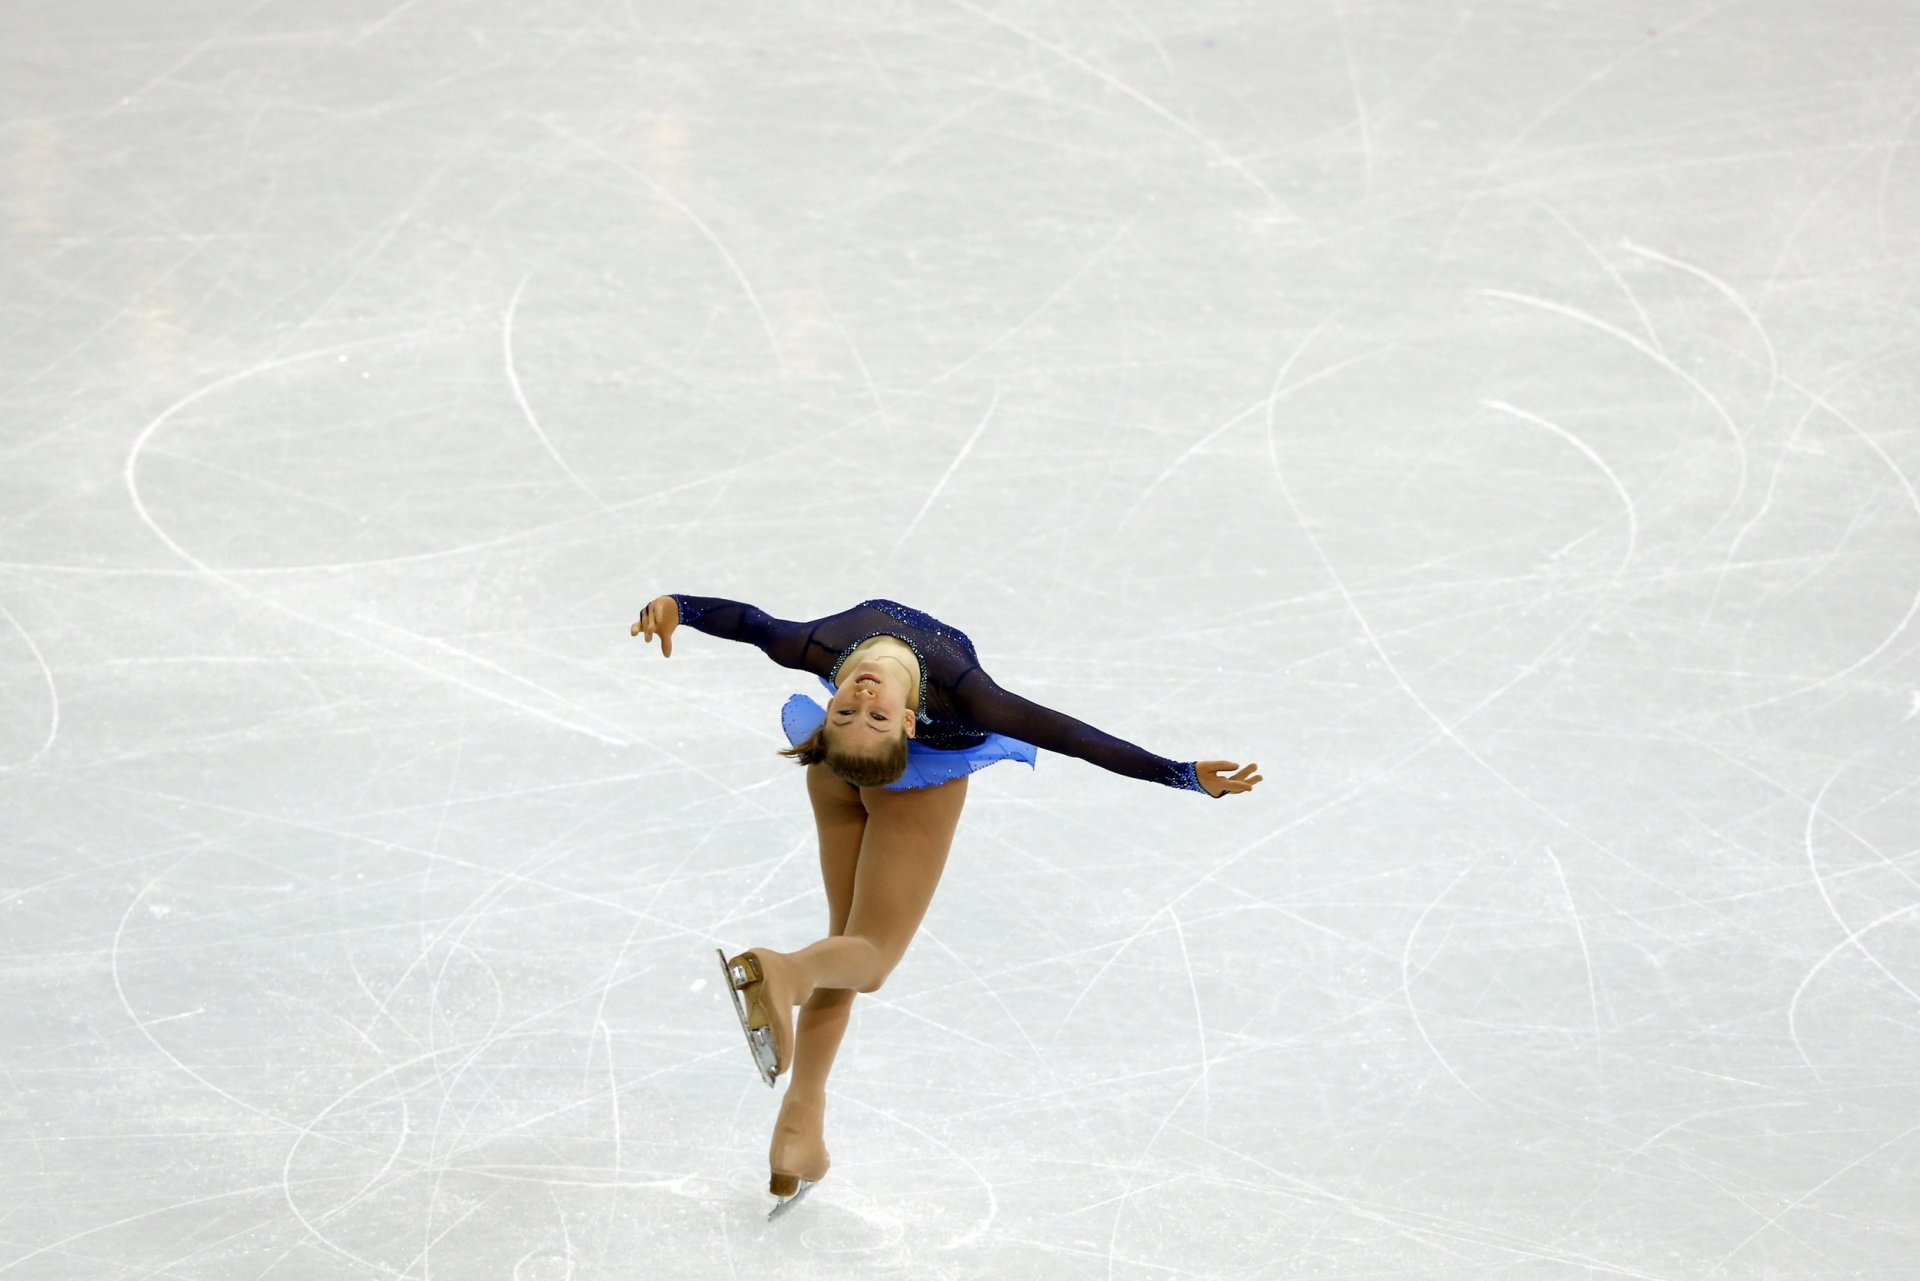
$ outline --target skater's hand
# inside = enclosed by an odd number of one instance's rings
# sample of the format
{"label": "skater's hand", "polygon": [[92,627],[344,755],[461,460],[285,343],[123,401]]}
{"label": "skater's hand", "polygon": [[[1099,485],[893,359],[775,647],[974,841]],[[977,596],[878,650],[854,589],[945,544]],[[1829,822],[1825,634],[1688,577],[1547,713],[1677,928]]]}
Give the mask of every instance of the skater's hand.
{"label": "skater's hand", "polygon": [[1258,764],[1249,764],[1243,768],[1231,761],[1212,760],[1196,762],[1197,779],[1210,796],[1218,798],[1227,793],[1239,793],[1249,791],[1263,779],[1257,772]]}
{"label": "skater's hand", "polygon": [[679,622],[679,612],[677,602],[668,594],[657,598],[644,607],[638,619],[630,628],[630,636],[643,637],[650,644],[656,635],[660,638],[663,657],[671,657],[673,647],[671,637]]}

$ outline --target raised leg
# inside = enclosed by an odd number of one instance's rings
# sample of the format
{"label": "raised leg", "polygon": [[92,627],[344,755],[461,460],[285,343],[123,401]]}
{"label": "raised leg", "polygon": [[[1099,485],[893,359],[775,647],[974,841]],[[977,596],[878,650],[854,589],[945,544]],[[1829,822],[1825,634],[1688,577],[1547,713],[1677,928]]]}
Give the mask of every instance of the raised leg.
{"label": "raised leg", "polygon": [[867,818],[855,871],[851,903],[844,930],[787,956],[805,974],[810,993],[823,988],[871,992],[878,989],[900,960],[924,916],[944,868],[966,796],[968,779],[963,777],[934,788],[895,792],[872,788],[860,789]]}

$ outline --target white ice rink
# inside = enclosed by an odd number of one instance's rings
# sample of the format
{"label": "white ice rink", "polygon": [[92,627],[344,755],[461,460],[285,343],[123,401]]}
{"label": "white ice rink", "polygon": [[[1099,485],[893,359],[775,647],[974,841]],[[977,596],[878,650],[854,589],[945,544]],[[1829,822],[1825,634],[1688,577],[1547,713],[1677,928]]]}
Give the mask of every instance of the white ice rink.
{"label": "white ice rink", "polygon": [[[1920,10],[1912,0],[810,0],[5,0],[0,34],[0,1281],[969,1278],[1839,1279],[1920,1278]],[[890,596],[966,627],[1001,682],[1169,756],[1258,760],[1262,789],[1215,803],[1052,756],[979,774],[929,923],[886,989],[861,1000],[829,1097],[833,1173],[789,1219],[766,1225],[765,1152],[773,1111],[717,984],[712,948],[803,944],[826,919],[800,771],[775,757],[781,700],[814,681],[687,629],[670,663],[626,634],[639,604],[664,590],[734,597],[798,618]]]}

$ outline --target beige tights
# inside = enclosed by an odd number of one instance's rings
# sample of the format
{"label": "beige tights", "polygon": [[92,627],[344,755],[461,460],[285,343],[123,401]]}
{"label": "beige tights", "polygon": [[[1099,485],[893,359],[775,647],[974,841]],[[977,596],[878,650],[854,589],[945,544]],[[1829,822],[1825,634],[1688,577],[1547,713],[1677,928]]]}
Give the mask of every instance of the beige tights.
{"label": "beige tights", "polygon": [[829,907],[829,935],[785,957],[806,976],[801,990],[810,989],[797,1018],[788,1091],[798,1099],[820,1101],[848,1020],[855,993],[876,991],[900,960],[924,916],[944,867],[967,792],[965,776],[934,788],[892,792],[876,788],[852,788],[816,763],[805,771],[819,838],[821,870]]}

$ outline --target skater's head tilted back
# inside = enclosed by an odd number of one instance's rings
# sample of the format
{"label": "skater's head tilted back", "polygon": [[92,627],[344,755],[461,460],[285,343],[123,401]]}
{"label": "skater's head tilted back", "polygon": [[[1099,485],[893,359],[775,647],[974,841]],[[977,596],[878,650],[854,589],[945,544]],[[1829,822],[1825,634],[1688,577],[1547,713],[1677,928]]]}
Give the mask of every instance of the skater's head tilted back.
{"label": "skater's head tilted back", "polygon": [[884,656],[848,664],[840,674],[840,684],[828,704],[824,723],[809,739],[780,753],[803,765],[823,762],[832,773],[852,786],[884,786],[899,779],[906,767],[909,739],[915,735],[918,676],[893,657]]}

